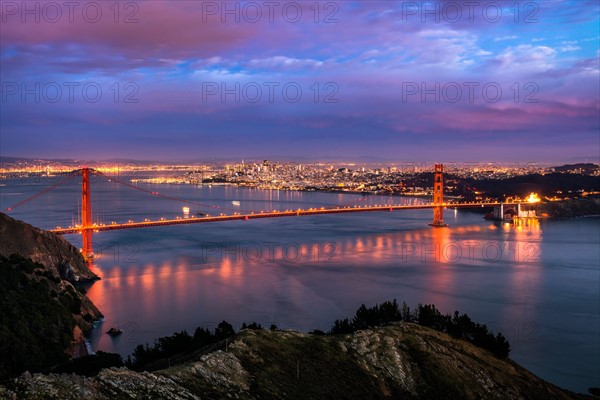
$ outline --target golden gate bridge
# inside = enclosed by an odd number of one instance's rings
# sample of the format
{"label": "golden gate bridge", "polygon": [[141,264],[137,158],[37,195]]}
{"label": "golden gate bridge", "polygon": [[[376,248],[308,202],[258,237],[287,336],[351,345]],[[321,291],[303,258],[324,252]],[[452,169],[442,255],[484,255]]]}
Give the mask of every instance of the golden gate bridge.
{"label": "golden gate bridge", "polygon": [[434,175],[433,199],[432,203],[415,205],[350,205],[331,207],[323,207],[278,211],[261,210],[240,212],[215,216],[206,215],[197,217],[193,216],[185,218],[150,220],[146,219],[142,222],[129,221],[125,223],[118,223],[114,222],[109,224],[93,222],[92,212],[90,174],[98,176],[111,182],[115,182],[150,195],[198,206],[223,209],[223,207],[187,200],[163,194],[159,192],[145,189],[106,175],[99,171],[86,167],[69,172],[62,180],[23,200],[2,211],[9,212],[66,183],[77,175],[81,175],[81,223],[70,227],[50,229],[50,231],[60,235],[73,234],[81,234],[83,243],[82,252],[85,258],[90,258],[94,256],[92,243],[94,232],[190,224],[219,222],[240,220],[247,221],[257,219],[308,216],[332,214],[344,214],[374,212],[389,212],[403,210],[433,209],[433,220],[429,225],[438,228],[448,226],[444,223],[443,212],[445,208],[450,207],[455,209],[462,208],[518,206],[525,201],[499,202],[484,202],[452,203],[444,201],[443,190],[443,164],[435,164]]}

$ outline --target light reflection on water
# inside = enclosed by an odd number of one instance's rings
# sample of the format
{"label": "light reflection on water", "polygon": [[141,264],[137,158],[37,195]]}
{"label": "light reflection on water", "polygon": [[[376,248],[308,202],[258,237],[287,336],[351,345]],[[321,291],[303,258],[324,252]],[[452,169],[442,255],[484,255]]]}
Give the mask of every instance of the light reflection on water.
{"label": "light reflection on water", "polygon": [[[516,225],[483,221],[481,213],[447,210],[448,229],[430,228],[431,211],[414,211],[321,216],[164,227],[99,233],[93,236],[97,257],[92,268],[103,278],[90,287],[87,294],[107,317],[91,338],[93,348],[129,354],[135,346],[186,328],[191,334],[196,326],[214,327],[224,319],[236,326],[253,321],[306,331],[316,329],[328,330],[335,319],[352,315],[361,302],[368,305],[394,298],[409,304],[432,303],[445,312],[459,310],[505,334],[513,347],[511,357],[537,374],[561,386],[580,391],[600,384],[599,254],[600,236],[597,218],[556,221],[523,220]],[[423,200],[336,194],[264,191],[221,187],[165,186],[147,185],[170,195],[231,207],[231,200],[239,200],[243,209],[280,209],[318,207],[354,202],[358,204],[418,202]],[[93,186],[94,209],[102,216],[112,218],[111,207],[136,220],[180,214],[182,205],[150,201],[141,202],[137,193]],[[56,219],[73,219],[69,203],[78,195],[77,183],[32,209],[17,210],[15,217],[49,228]],[[21,185],[17,182],[2,189],[2,206],[5,193],[24,193],[9,196],[12,203],[40,189],[35,185]],[[103,332],[117,324],[126,332],[118,338],[111,338]],[[67,238],[80,247],[79,237],[72,235]]]}

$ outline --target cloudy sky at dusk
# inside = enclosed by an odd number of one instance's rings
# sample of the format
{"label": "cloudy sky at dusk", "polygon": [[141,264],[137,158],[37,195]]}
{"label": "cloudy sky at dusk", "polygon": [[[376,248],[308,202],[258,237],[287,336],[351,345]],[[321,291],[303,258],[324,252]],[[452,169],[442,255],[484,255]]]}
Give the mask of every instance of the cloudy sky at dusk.
{"label": "cloudy sky at dusk", "polygon": [[101,159],[114,158],[181,160],[260,158],[295,159],[465,161],[598,161],[600,150],[599,38],[600,4],[597,0],[489,1],[472,2],[340,1],[256,2],[154,1],[130,2],[80,2],[67,6],[60,2],[23,2],[1,1],[1,156]]}

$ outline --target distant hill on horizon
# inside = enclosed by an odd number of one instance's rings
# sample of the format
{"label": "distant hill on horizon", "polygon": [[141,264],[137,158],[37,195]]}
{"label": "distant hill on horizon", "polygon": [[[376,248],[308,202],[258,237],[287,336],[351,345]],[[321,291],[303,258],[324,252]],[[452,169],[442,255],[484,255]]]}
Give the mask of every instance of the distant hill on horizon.
{"label": "distant hill on horizon", "polygon": [[[337,157],[327,157],[317,160],[309,157],[261,156],[233,157],[229,158],[221,157],[208,157],[204,158],[166,161],[117,157],[118,158],[96,159],[46,158],[5,156],[0,156],[0,163],[41,162],[63,163],[67,164],[118,163],[141,164],[162,164],[166,165],[183,164],[191,164],[211,162],[240,162],[244,160],[251,162],[259,161],[265,159],[273,160],[277,162],[295,162],[299,163],[314,162],[328,162],[344,164],[350,162],[354,162],[363,163],[367,162],[376,163],[387,163],[391,164],[406,163],[406,160],[384,160],[377,157],[362,157],[352,160],[342,160]],[[586,171],[600,169],[600,164],[589,162],[571,163],[561,164],[559,163],[546,162],[538,164],[549,166],[546,168],[559,172],[564,172],[573,171],[581,169]],[[515,163],[512,161],[505,161],[506,166]],[[502,162],[494,161],[495,164],[502,165]],[[425,163],[434,163],[427,161],[418,161]],[[483,164],[487,161],[479,161]]]}

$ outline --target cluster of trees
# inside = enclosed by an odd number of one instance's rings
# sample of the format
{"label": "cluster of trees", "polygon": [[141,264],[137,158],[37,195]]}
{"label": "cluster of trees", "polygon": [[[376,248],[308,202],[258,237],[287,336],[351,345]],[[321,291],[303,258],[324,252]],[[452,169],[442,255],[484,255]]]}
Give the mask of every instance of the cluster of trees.
{"label": "cluster of trees", "polygon": [[[14,255],[9,258],[0,256],[0,355],[0,379],[5,379],[19,374],[27,370],[34,372],[44,371],[55,364],[66,362],[68,358],[64,351],[70,346],[75,322],[72,312],[79,312],[78,297],[68,291],[57,291],[56,277],[44,273],[42,266],[19,256]],[[69,286],[70,291],[75,291]]]}
{"label": "cluster of trees", "polygon": [[[184,353],[190,353],[201,349],[207,346],[221,342],[235,335],[236,332],[232,325],[225,321],[223,321],[212,331],[206,328],[200,327],[196,328],[194,335],[190,335],[186,330],[176,332],[172,335],[163,337],[156,339],[152,345],[147,343],[143,345],[138,345],[127,359],[124,364],[131,369],[142,370],[159,360],[163,360]],[[255,322],[249,324],[243,323],[241,329],[259,330],[263,329],[262,325]],[[271,325],[270,330],[278,329],[275,325]]]}
{"label": "cluster of trees", "polygon": [[401,307],[395,299],[369,308],[362,304],[351,320],[347,318],[340,320],[336,320],[329,334],[344,334],[371,327],[387,325],[398,321],[413,322],[446,333],[456,338],[462,339],[491,352],[500,358],[507,358],[510,352],[510,344],[500,332],[496,334],[488,329],[486,325],[473,322],[468,315],[455,311],[453,315],[443,314],[433,305],[425,305],[419,304],[413,313],[404,301]]}
{"label": "cluster of trees", "polygon": [[[167,358],[184,352],[188,353],[229,338],[236,333],[232,325],[223,320],[214,331],[200,327],[196,329],[193,336],[185,330],[177,332],[170,336],[163,337],[156,339],[153,345],[138,345],[127,359],[126,364],[129,368],[138,370],[143,369],[154,361]],[[259,326],[253,322],[254,326]]]}

